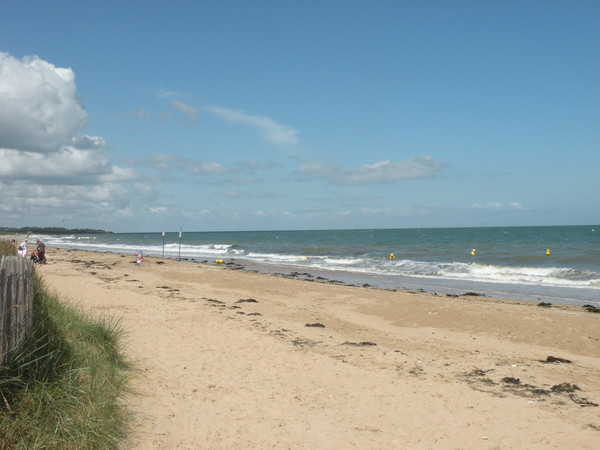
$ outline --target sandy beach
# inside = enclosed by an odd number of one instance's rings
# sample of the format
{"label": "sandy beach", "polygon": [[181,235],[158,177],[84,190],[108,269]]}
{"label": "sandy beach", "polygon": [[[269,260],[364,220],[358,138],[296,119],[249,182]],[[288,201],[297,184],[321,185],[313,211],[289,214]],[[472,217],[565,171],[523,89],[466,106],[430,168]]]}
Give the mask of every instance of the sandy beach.
{"label": "sandy beach", "polygon": [[412,449],[599,448],[600,425],[600,315],[579,307],[555,305],[541,307],[536,304],[468,295],[459,297],[404,291],[390,291],[250,272],[233,265],[146,258],[141,268],[134,264],[135,256],[49,248],[47,254],[49,263],[36,268],[49,288],[66,302],[81,305],[87,311],[121,320],[125,332],[125,351],[135,365],[132,383],[133,393],[126,400],[135,415],[132,435],[125,447],[144,449],[263,449],[267,448],[316,449]]}

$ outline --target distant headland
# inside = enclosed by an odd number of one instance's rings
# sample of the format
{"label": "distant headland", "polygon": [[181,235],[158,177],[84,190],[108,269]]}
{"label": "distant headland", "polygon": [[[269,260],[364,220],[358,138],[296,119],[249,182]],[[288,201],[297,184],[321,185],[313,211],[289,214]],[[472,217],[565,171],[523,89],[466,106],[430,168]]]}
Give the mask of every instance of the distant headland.
{"label": "distant headland", "polygon": [[0,233],[7,234],[77,234],[99,234],[103,233],[108,234],[114,233],[111,231],[83,228],[68,229],[61,227],[23,227],[19,228],[7,227],[0,227]]}

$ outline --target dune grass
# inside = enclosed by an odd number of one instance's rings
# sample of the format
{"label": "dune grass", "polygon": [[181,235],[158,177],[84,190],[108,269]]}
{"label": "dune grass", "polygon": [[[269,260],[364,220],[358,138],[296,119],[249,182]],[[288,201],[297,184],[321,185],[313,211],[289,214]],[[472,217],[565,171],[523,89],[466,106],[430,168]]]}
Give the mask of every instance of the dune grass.
{"label": "dune grass", "polygon": [[122,401],[127,391],[128,376],[130,368],[119,347],[123,332],[118,322],[91,316],[80,309],[61,303],[57,297],[49,293],[37,275],[34,279],[34,327],[23,340],[18,349],[10,355],[8,363],[0,369],[0,449],[102,449],[119,448],[126,434],[129,422],[128,412]]}
{"label": "dune grass", "polygon": [[0,258],[3,256],[15,256],[16,254],[16,250],[9,241],[1,240],[0,241]]}

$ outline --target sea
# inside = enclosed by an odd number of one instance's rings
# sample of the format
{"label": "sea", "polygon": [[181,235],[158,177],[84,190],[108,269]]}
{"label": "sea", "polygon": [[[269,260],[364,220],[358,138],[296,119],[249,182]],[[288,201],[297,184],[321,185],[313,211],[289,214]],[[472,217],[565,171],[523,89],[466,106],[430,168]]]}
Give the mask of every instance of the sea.
{"label": "sea", "polygon": [[172,258],[184,262],[232,262],[254,271],[318,277],[353,285],[367,285],[380,288],[418,290],[454,295],[474,294],[520,300],[562,304],[600,306],[600,225],[583,226],[539,226],[515,227],[319,230],[283,231],[189,232],[184,231],[145,233],[111,233],[76,235],[54,235],[42,236],[48,246],[132,255],[132,261],[138,251],[149,256]]}

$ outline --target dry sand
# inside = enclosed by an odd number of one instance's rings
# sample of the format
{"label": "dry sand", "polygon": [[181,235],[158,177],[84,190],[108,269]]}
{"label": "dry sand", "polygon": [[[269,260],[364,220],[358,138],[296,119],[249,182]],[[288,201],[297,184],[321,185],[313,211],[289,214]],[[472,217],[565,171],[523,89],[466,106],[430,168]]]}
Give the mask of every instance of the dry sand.
{"label": "dry sand", "polygon": [[[529,303],[469,296],[453,297],[415,292],[389,291],[233,270],[237,267],[147,258],[141,268],[134,265],[135,256],[48,249],[49,264],[37,268],[47,286],[65,301],[81,305],[85,310],[120,319],[126,332],[125,351],[136,364],[132,385],[135,392],[127,400],[136,417],[127,448],[156,449],[264,449],[268,448],[345,449],[417,449],[600,448],[600,316],[580,307],[554,306],[546,308]],[[572,362],[545,362],[550,355]]]}

